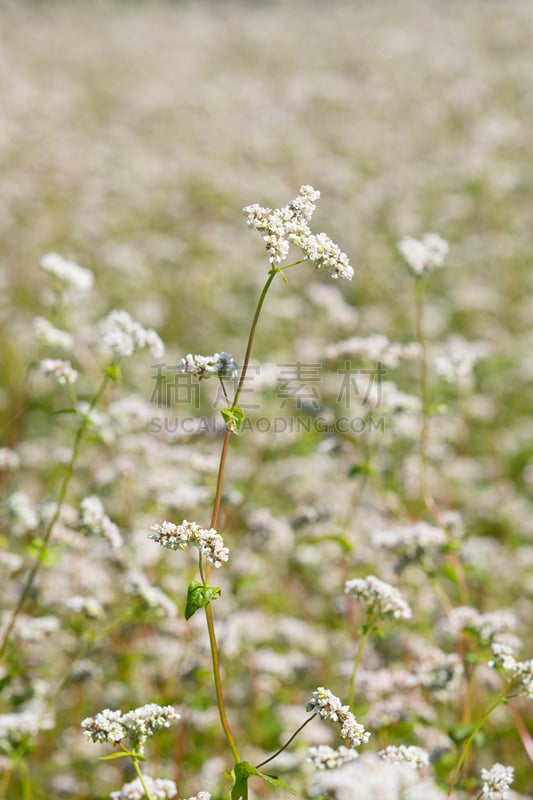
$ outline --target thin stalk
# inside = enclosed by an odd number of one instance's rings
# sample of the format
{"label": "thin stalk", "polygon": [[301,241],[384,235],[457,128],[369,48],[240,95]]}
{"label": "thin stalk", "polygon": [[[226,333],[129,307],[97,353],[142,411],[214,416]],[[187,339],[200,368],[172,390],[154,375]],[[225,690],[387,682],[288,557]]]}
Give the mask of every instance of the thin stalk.
{"label": "thin stalk", "polygon": [[220,674],[220,662],[211,608],[209,603],[204,607],[208,630],[212,660],[214,678],[217,703],[221,724],[236,764],[241,761],[235,741],[228,722],[223,699],[222,688]]}
{"label": "thin stalk", "polygon": [[451,796],[462,766],[468,754],[471,745],[476,735],[481,729],[486,721],[496,708],[504,702],[504,698],[499,697],[488,709],[482,717],[466,740],[463,748],[453,773],[448,790],[448,798]]}
{"label": "thin stalk", "polygon": [[348,705],[352,707],[355,695],[355,688],[357,675],[361,661],[364,648],[367,640],[371,632],[371,626],[369,625],[361,637],[361,638],[356,655],[352,672],[349,688]]}
{"label": "thin stalk", "polygon": [[303,729],[307,725],[318,715],[315,712],[312,716],[305,720],[305,721],[292,735],[283,746],[279,749],[271,756],[265,760],[256,765],[255,768],[258,769],[263,766],[275,759],[279,755],[289,746],[296,737]]}
{"label": "thin stalk", "polygon": [[60,489],[56,509],[47,526],[42,538],[40,553],[36,557],[34,563],[26,579],[18,601],[5,632],[0,651],[0,659],[4,655],[18,617],[29,595],[38,572],[43,562],[45,554],[55,526],[60,516],[66,496],[69,484],[74,472],[74,467],[78,456],[83,435],[88,426],[90,414],[95,407],[111,378],[106,374],[91,402],[88,410],[84,417],[75,437],[70,460],[68,465]]}
{"label": "thin stalk", "polygon": [[519,735],[525,750],[530,761],[533,762],[533,739],[530,734],[525,725],[519,710],[509,701],[508,706],[516,729]]}
{"label": "thin stalk", "polygon": [[[220,674],[220,662],[212,613],[210,603],[204,607],[209,637],[217,706],[222,726],[229,746],[236,762],[240,761],[238,750],[227,718],[222,690],[222,684]],[[258,300],[251,326],[239,381],[230,410],[234,411],[238,404],[239,397],[246,377],[252,350],[256,329],[266,296],[273,281],[280,270],[272,267],[269,273]],[[210,526],[216,529],[219,517],[225,468],[231,435],[231,423],[227,423],[225,432],[219,464],[213,509]],[[207,586],[211,566],[207,563],[205,567],[205,575],[204,582]]]}
{"label": "thin stalk", "polygon": [[153,800],[152,796],[148,789],[144,780],[144,777],[138,763],[137,759],[133,759],[134,768],[141,784],[145,793],[147,800]]}

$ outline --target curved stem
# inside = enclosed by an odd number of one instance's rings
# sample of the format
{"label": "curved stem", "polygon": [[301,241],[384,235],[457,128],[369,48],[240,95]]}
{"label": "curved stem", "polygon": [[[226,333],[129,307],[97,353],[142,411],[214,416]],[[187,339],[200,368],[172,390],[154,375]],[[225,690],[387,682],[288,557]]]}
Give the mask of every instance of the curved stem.
{"label": "curved stem", "polygon": [[482,717],[466,740],[463,748],[453,773],[448,790],[448,798],[451,797],[453,789],[455,785],[462,766],[469,751],[471,745],[476,735],[481,729],[486,721],[496,708],[504,702],[506,698],[499,697],[488,709]]}
{"label": "curved stem", "polygon": [[[226,714],[220,674],[220,662],[211,607],[208,603],[204,608],[209,637],[215,687],[217,705],[222,726],[229,746],[236,762],[240,762],[240,759],[236,745]],[[239,397],[246,377],[252,350],[257,325],[266,296],[273,281],[280,270],[272,267],[269,273],[258,300],[251,326],[239,381],[230,410],[234,411],[238,404]],[[231,423],[227,423],[220,457],[214,501],[210,527],[216,529],[219,517],[225,468],[231,435]],[[205,567],[204,582],[206,586],[209,579],[210,567],[208,562]]]}
{"label": "curved stem", "polygon": [[237,764],[241,760],[228,722],[223,699],[222,688],[220,674],[220,666],[218,650],[211,608],[209,602],[204,608],[208,630],[212,660],[214,678],[217,703],[221,724],[233,756]]}
{"label": "curved stem", "polygon": [[351,707],[354,701],[356,680],[358,671],[361,661],[364,648],[371,631],[370,624],[361,637],[354,663],[354,665],[350,681],[348,701],[348,705]]}
{"label": "curved stem", "polygon": [[283,746],[279,749],[271,756],[265,760],[254,766],[258,769],[273,760],[285,750],[292,742],[296,737],[303,729],[307,725],[318,715],[315,713],[305,721],[292,735]]}
{"label": "curved stem", "polygon": [[153,800],[152,796],[148,789],[144,780],[144,777],[138,763],[137,759],[133,759],[134,768],[145,793],[147,800]]}
{"label": "curved stem", "polygon": [[106,374],[91,402],[74,439],[71,456],[60,489],[56,509],[45,529],[41,542],[41,548],[27,577],[21,592],[17,605],[13,611],[5,632],[0,650],[0,659],[4,655],[18,617],[29,595],[38,572],[43,562],[47,547],[51,538],[55,525],[60,517],[69,484],[74,472],[74,468],[78,455],[83,435],[88,427],[90,415],[104,391],[110,379]]}
{"label": "curved stem", "polygon": [[257,325],[266,296],[271,285],[274,279],[280,270],[272,268],[269,273],[259,298],[255,311],[250,331],[239,381],[231,408],[232,411],[237,407],[239,398],[247,373]]}

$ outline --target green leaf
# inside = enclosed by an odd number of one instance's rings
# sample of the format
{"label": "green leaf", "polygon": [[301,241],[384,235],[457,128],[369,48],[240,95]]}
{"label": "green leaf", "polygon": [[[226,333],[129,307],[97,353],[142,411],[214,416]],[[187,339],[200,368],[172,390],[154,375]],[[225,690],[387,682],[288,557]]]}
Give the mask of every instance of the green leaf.
{"label": "green leaf", "polygon": [[459,582],[456,570],[454,566],[450,563],[446,563],[442,565],[442,572],[453,584],[457,586]]}
{"label": "green leaf", "polygon": [[29,554],[34,557],[39,559],[45,567],[53,567],[60,561],[60,555],[58,551],[49,545],[46,545],[42,539],[38,538],[34,538],[29,544],[27,549]]}
{"label": "green leaf", "polygon": [[205,606],[219,597],[221,593],[221,589],[217,587],[207,586],[199,582],[192,582],[188,588],[187,598],[185,612],[185,619],[189,620],[197,610]]}
{"label": "green leaf", "polygon": [[453,726],[448,730],[448,734],[452,740],[455,744],[459,744],[465,741],[472,733],[476,726],[473,722],[469,724],[460,724]]}
{"label": "green leaf", "polygon": [[363,464],[355,464],[349,469],[347,473],[347,477],[354,477],[358,475],[372,475],[376,473],[371,463],[365,463]]}
{"label": "green leaf", "polygon": [[237,406],[233,409],[227,408],[221,409],[221,414],[227,426],[228,424],[232,432],[238,435],[240,432],[244,418],[244,412],[240,406]]}
{"label": "green leaf", "polygon": [[146,757],[138,753],[127,751],[121,751],[110,755],[99,757],[99,759],[104,761],[127,757],[131,758],[136,761],[145,761]]}
{"label": "green leaf", "polygon": [[120,365],[118,364],[112,364],[107,366],[105,370],[105,374],[113,381],[119,383],[122,379]]}
{"label": "green leaf", "polygon": [[233,771],[234,775],[234,784],[231,793],[231,800],[239,800],[246,796],[246,790],[248,778],[252,776],[256,776],[261,778],[271,785],[275,786],[289,792],[291,794],[296,795],[296,791],[289,786],[281,779],[277,777],[268,775],[260,771],[254,767],[248,762],[241,762],[236,764]]}
{"label": "green leaf", "polygon": [[74,415],[78,414],[78,410],[75,408],[64,408],[66,409],[61,409],[54,412],[53,415],[54,416],[69,414],[74,414]]}

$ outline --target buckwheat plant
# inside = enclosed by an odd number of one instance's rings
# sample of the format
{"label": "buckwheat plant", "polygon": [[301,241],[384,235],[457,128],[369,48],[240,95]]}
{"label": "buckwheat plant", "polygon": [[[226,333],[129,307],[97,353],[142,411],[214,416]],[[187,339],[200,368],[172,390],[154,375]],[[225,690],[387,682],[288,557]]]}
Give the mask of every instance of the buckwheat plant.
{"label": "buckwheat plant", "polygon": [[[283,208],[271,209],[254,204],[243,209],[248,225],[262,235],[268,256],[270,267],[254,313],[244,357],[233,399],[229,398],[224,379],[237,376],[238,366],[232,355],[224,352],[208,356],[187,354],[178,364],[178,372],[195,375],[199,380],[211,377],[218,378],[228,405],[222,409],[225,431],[220,458],[213,508],[208,528],[197,522],[184,521],[179,525],[168,521],[154,524],[149,538],[171,550],[184,550],[191,544],[199,550],[198,570],[200,579],[189,584],[185,615],[189,620],[200,607],[204,609],[210,645],[215,689],[220,722],[234,761],[232,799],[248,798],[248,779],[253,776],[262,778],[270,784],[292,791],[281,779],[269,776],[259,770],[281,753],[310,720],[316,716],[341,723],[341,737],[354,748],[366,742],[370,735],[345,706],[328,690],[319,688],[306,708],[314,714],[305,721],[284,746],[255,767],[241,758],[240,750],[230,724],[223,693],[220,660],[212,608],[212,602],[220,596],[220,589],[210,584],[210,566],[218,568],[228,561],[229,551],[217,529],[221,503],[225,467],[232,435],[239,434],[245,416],[239,402],[249,366],[255,334],[268,291],[279,274],[287,284],[286,271],[309,260],[315,267],[327,269],[333,278],[341,277],[351,280],[354,273],[347,256],[325,233],[314,234],[309,225],[320,193],[310,186],[302,186],[296,198]],[[291,246],[301,251],[301,258],[286,265]]]}

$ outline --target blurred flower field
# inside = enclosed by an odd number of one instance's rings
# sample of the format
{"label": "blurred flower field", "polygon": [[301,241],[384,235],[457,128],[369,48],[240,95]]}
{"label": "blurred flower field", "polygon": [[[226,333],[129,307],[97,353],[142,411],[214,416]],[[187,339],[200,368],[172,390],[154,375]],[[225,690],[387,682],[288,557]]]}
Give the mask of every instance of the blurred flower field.
{"label": "blurred flower field", "polygon": [[[290,797],[341,800],[522,800],[533,797],[533,294],[533,50],[533,5],[525,0],[331,2],[7,1],[0,3],[0,318],[0,573],[2,582],[0,652],[0,798],[92,800],[267,798]],[[248,363],[246,344],[259,296],[264,301]],[[218,719],[222,696],[231,734]]]}

